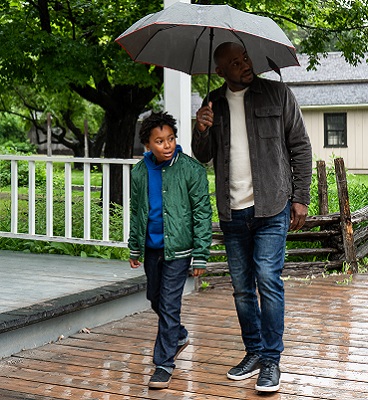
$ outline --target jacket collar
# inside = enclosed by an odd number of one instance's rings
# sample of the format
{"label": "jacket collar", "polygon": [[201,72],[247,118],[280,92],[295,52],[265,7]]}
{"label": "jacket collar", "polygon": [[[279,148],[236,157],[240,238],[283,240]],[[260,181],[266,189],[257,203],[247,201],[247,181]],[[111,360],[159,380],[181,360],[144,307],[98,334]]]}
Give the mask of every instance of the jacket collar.
{"label": "jacket collar", "polygon": [[155,158],[152,152],[153,151],[148,151],[143,154],[144,156],[144,160],[147,166],[151,169],[160,169],[165,166],[171,166],[177,162],[181,152],[182,154],[182,148],[178,143],[176,146],[175,152],[172,158],[172,159],[160,164],[156,164],[155,162]]}

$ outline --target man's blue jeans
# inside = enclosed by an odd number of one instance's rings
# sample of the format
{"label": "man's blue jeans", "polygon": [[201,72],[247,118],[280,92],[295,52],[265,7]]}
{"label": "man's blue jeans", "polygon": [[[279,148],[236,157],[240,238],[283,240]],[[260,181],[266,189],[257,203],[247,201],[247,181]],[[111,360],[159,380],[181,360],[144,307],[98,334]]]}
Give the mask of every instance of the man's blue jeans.
{"label": "man's blue jeans", "polygon": [[191,258],[186,258],[169,261],[164,261],[164,253],[163,249],[154,249],[146,248],[145,253],[144,266],[147,279],[147,298],[151,303],[152,308],[159,317],[158,327],[158,331],[154,348],[154,352],[153,361],[156,367],[164,367],[170,374],[175,367],[174,358],[178,344],[182,344],[186,342],[189,333],[181,323],[180,317],[182,301],[182,296],[190,265]]}
{"label": "man's blue jeans", "polygon": [[[262,359],[270,359],[277,363],[280,361],[280,355],[284,348],[282,339],[284,330],[284,287],[281,278],[285,255],[286,237],[290,222],[290,201],[280,214],[270,217],[254,217],[254,207],[232,211],[232,222],[220,221],[220,226],[223,232],[234,293],[235,304],[240,325],[243,342],[248,353],[258,353]],[[259,303],[256,290],[258,286]]]}

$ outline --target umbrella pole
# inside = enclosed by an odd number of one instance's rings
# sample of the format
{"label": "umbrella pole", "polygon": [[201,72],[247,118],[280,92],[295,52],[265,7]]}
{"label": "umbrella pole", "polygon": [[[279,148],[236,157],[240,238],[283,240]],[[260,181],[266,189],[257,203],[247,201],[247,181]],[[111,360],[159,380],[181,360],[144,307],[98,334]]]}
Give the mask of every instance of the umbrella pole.
{"label": "umbrella pole", "polygon": [[210,82],[211,76],[212,58],[213,41],[214,35],[214,28],[212,27],[211,26],[209,35],[210,37],[209,55],[208,66],[208,75],[207,90],[207,94],[206,99],[207,105],[209,102]]}

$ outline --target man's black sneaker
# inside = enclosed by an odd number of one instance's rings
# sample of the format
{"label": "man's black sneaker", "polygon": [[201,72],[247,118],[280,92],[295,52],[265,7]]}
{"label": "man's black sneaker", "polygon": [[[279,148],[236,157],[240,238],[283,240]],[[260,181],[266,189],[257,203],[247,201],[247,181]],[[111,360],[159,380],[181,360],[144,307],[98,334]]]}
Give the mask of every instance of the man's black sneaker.
{"label": "man's black sneaker", "polygon": [[154,373],[150,379],[149,384],[148,383],[149,388],[160,389],[168,388],[169,385],[171,380],[172,375],[164,369],[162,368],[156,368],[156,369]]}
{"label": "man's black sneaker", "polygon": [[278,364],[274,362],[269,360],[264,360],[266,361],[262,361],[260,372],[255,386],[255,389],[260,392],[274,392],[280,389],[280,379],[281,373]]}
{"label": "man's black sneaker", "polygon": [[260,371],[261,364],[260,363],[260,356],[256,354],[252,353],[248,353],[238,365],[230,369],[227,374],[227,378],[234,380],[242,380],[250,377],[256,374]]}
{"label": "man's black sneaker", "polygon": [[176,360],[180,353],[188,346],[190,342],[188,338],[187,340],[184,344],[180,345],[177,346],[176,351],[174,358],[174,360]]}

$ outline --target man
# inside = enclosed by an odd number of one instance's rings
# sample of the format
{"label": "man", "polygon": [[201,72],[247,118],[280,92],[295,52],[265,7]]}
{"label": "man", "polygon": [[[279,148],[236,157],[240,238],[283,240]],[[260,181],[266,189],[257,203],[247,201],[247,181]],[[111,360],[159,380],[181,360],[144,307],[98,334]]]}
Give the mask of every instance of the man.
{"label": "man", "polygon": [[[283,268],[287,231],[300,229],[304,225],[310,199],[309,191],[312,171],[312,155],[310,143],[299,108],[291,91],[285,84],[256,77],[253,72],[252,62],[243,46],[235,43],[223,43],[215,50],[214,57],[217,74],[225,80],[224,85],[210,93],[208,103],[198,110],[195,127],[193,131],[192,148],[194,154],[199,161],[206,163],[213,159],[216,178],[216,192],[220,226],[223,232],[234,293],[235,303],[246,353],[242,361],[227,372],[228,379],[241,380],[259,373],[255,389],[261,392],[274,392],[280,388],[280,356],[283,349],[284,313],[284,290],[281,275]],[[260,299],[259,305],[256,292],[257,288]]]}

